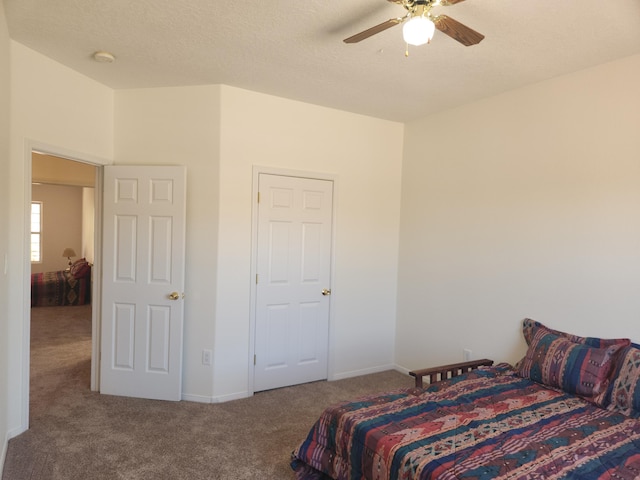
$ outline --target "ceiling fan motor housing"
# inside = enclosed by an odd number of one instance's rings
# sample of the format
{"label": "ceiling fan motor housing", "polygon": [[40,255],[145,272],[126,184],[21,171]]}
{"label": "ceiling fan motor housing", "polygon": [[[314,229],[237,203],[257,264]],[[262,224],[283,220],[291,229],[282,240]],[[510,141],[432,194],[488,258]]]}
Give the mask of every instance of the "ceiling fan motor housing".
{"label": "ceiling fan motor housing", "polygon": [[[432,17],[430,13],[431,8],[438,6],[452,6],[465,0],[388,0],[389,2],[401,5],[407,10],[407,14],[403,17],[399,17],[390,19],[352,36],[344,40],[345,43],[357,43],[401,23],[405,22],[405,28],[413,20],[419,20],[420,17],[424,17],[429,22],[423,22],[424,27],[428,27],[429,35],[433,35],[433,30],[437,30],[466,46],[474,45],[479,43],[484,39],[484,35],[481,34],[446,15],[439,15]],[[407,41],[407,43],[417,45],[428,42],[415,43]],[[403,35],[406,41],[408,35]]]}

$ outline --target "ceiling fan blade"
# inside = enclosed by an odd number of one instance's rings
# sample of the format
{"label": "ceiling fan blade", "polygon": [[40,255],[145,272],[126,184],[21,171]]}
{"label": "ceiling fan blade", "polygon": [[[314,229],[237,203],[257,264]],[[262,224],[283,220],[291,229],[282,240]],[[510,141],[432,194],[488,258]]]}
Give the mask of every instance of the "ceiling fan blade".
{"label": "ceiling fan blade", "polygon": [[485,38],[482,34],[445,15],[440,15],[435,18],[434,21],[436,28],[450,37],[466,46],[469,46],[477,44]]}
{"label": "ceiling fan blade", "polygon": [[402,22],[404,18],[394,18],[386,21],[343,40],[346,43],[356,43],[361,41],[385,30]]}
{"label": "ceiling fan blade", "polygon": [[448,6],[456,4],[461,2],[465,0],[441,0],[440,3],[441,6]]}

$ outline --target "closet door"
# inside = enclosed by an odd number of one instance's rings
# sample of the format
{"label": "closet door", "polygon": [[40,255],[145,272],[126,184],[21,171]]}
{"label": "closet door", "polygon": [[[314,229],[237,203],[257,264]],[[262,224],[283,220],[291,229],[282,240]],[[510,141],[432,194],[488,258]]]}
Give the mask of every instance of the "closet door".
{"label": "closet door", "polygon": [[254,391],[258,391],[319,380],[327,378],[328,364],[328,343],[330,295],[330,281],[333,199],[333,181],[266,174],[259,174],[259,184],[256,309]]}

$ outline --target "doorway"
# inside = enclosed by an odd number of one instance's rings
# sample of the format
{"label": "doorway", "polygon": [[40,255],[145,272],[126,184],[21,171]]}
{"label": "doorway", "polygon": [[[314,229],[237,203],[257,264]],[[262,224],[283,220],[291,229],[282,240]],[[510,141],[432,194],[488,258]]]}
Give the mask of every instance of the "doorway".
{"label": "doorway", "polygon": [[43,414],[69,389],[82,390],[91,387],[92,340],[92,266],[95,261],[95,198],[96,166],[38,152],[31,151],[31,221],[30,262],[31,266],[30,353],[30,418],[34,419]]}
{"label": "doorway", "polygon": [[[65,181],[56,180],[56,164],[48,162],[55,157],[59,161],[65,161],[75,168],[83,166],[87,168],[93,178],[93,187],[86,187],[82,195],[94,207],[87,209],[93,222],[93,228],[88,227],[87,231],[93,230],[93,239],[80,240],[77,254],[86,255],[92,252],[94,265],[91,271],[91,280],[88,284],[90,291],[90,302],[89,306],[65,306],[61,308],[84,308],[91,325],[86,327],[90,332],[90,357],[85,363],[90,363],[90,390],[99,389],[99,323],[98,309],[90,307],[100,305],[100,252],[102,176],[102,166],[105,162],[100,159],[93,159],[79,153],[33,141],[28,141],[25,158],[25,223],[26,227],[24,241],[29,253],[32,193],[32,182],[44,185],[65,184],[80,187],[84,180],[80,181],[71,174],[63,170],[57,172]],[[32,266],[30,255],[26,253],[24,260],[25,286],[22,351],[26,368],[22,369],[22,431],[29,429],[31,374],[30,370],[31,342],[31,298],[30,285]],[[52,265],[59,271],[64,271],[69,267],[68,262],[73,262],[83,257],[62,257],[63,250],[53,254],[50,252],[45,256],[54,263],[40,265],[41,269],[48,268]],[[45,170],[34,169],[34,158],[41,162]],[[66,291],[70,299],[78,292]],[[62,223],[55,226],[55,230],[65,229]],[[46,232],[42,232],[43,241],[46,242]],[[80,309],[73,314],[81,314]]]}

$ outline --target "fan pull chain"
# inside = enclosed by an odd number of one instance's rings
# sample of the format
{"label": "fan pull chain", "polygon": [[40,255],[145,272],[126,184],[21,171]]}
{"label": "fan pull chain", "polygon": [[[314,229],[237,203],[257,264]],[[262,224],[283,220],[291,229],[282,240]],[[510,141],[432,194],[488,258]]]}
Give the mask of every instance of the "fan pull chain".
{"label": "fan pull chain", "polygon": [[410,44],[406,43],[405,56],[406,57],[410,56],[409,55],[409,45]]}

